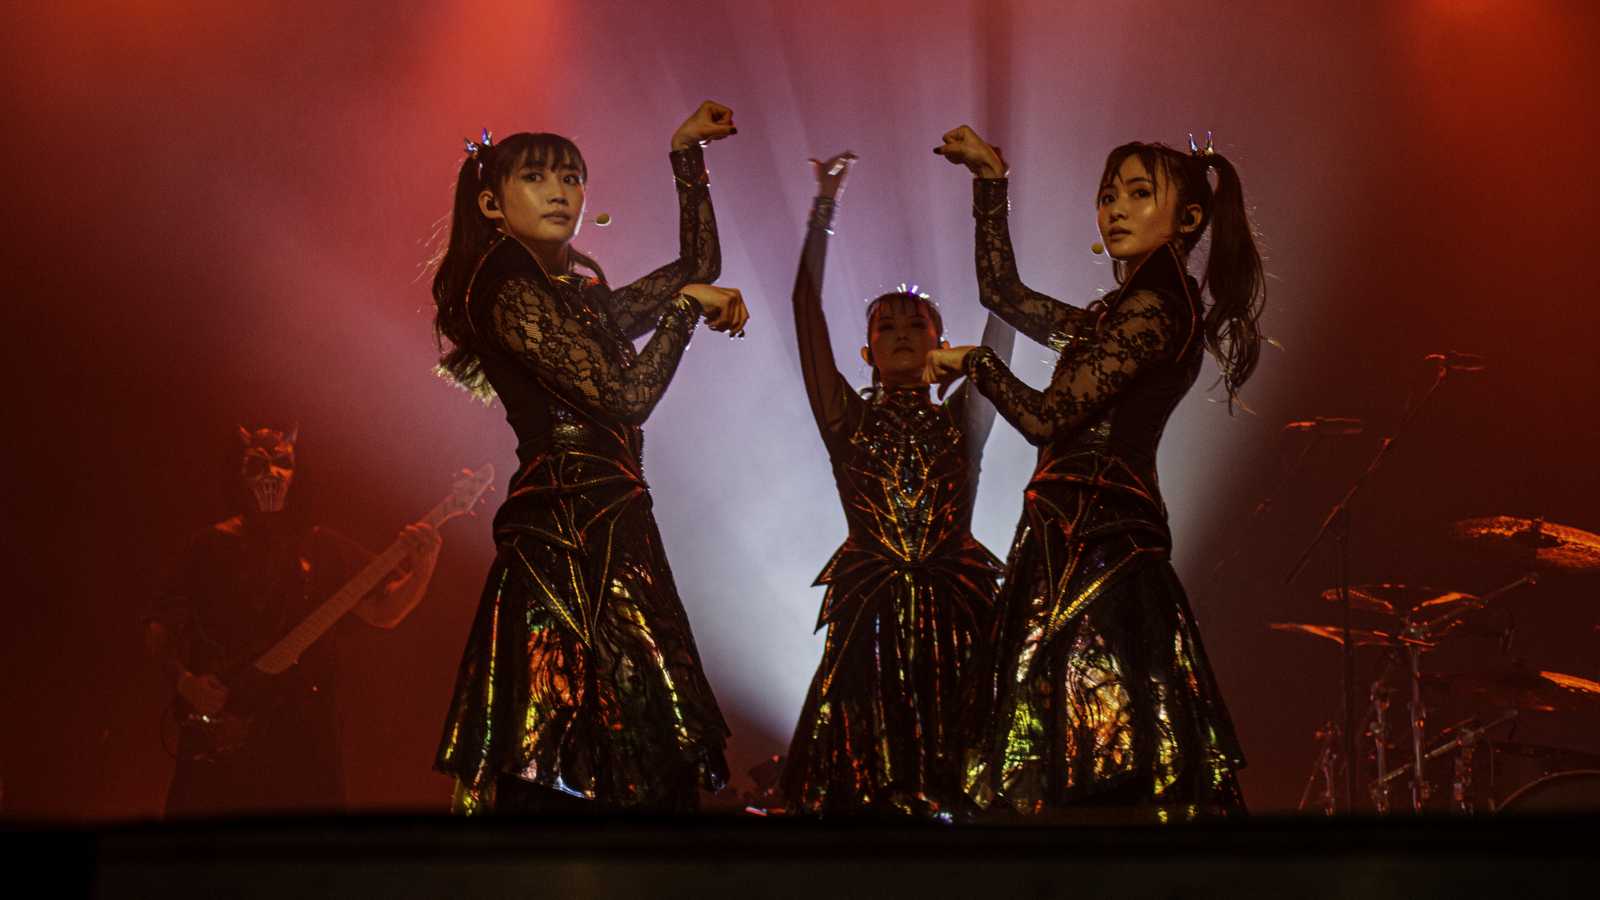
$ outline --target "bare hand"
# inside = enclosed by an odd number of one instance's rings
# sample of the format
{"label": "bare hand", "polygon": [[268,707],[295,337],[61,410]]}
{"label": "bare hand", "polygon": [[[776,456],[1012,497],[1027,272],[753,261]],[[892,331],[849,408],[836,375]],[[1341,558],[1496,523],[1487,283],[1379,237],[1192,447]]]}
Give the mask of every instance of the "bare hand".
{"label": "bare hand", "polygon": [[401,530],[398,540],[406,546],[406,564],[413,571],[421,570],[430,571],[436,562],[442,546],[442,539],[434,526],[426,522],[418,522],[406,526]]}
{"label": "bare hand", "polygon": [[818,183],[818,196],[837,200],[841,196],[845,179],[851,166],[858,158],[853,152],[847,150],[824,161],[809,159]]}
{"label": "bare hand", "polygon": [[750,315],[738,289],[699,284],[692,284],[684,287],[681,292],[696,300],[700,305],[705,316],[708,327],[715,331],[726,332],[732,337],[742,337]]}
{"label": "bare hand", "polygon": [[1000,178],[1006,176],[1008,169],[997,147],[989,146],[970,126],[962,125],[942,135],[942,145],[934,149],[935,153],[942,156],[953,164],[965,165],[977,178]]}
{"label": "bare hand", "polygon": [[927,355],[923,378],[927,383],[939,385],[938,397],[942,400],[953,382],[964,376],[967,355],[976,348],[970,345],[952,347],[943,347],[932,350]]}
{"label": "bare hand", "polygon": [[210,716],[215,715],[221,711],[226,703],[229,693],[227,687],[213,675],[196,676],[191,673],[186,673],[178,680],[177,689],[180,696],[201,715]]}
{"label": "bare hand", "polygon": [[686,149],[692,145],[721,139],[737,133],[737,129],[734,125],[732,109],[715,102],[707,100],[703,102],[695,112],[681,124],[672,137],[671,146],[673,150]]}

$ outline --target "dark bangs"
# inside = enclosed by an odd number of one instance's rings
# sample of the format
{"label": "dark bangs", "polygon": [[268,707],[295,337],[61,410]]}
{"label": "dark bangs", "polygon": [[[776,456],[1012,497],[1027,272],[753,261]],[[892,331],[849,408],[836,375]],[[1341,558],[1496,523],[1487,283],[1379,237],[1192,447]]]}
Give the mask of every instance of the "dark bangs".
{"label": "dark bangs", "polygon": [[586,163],[576,145],[566,137],[551,133],[523,133],[514,134],[499,142],[484,168],[483,185],[497,187],[505,179],[526,166],[531,165],[549,170],[567,168],[577,171],[582,181],[587,181]]}
{"label": "dark bangs", "polygon": [[941,313],[932,298],[912,290],[899,290],[880,295],[869,302],[866,319],[869,333],[876,315],[888,304],[905,303],[919,308],[928,316],[940,338],[944,337],[944,330]]}
{"label": "dark bangs", "polygon": [[1171,148],[1159,143],[1130,142],[1117,147],[1108,155],[1096,193],[1096,203],[1098,207],[1098,197],[1116,178],[1123,163],[1130,157],[1137,158],[1154,179],[1158,174],[1164,175],[1167,185],[1178,188],[1181,197],[1185,180],[1183,174],[1174,168],[1173,161],[1178,153]]}

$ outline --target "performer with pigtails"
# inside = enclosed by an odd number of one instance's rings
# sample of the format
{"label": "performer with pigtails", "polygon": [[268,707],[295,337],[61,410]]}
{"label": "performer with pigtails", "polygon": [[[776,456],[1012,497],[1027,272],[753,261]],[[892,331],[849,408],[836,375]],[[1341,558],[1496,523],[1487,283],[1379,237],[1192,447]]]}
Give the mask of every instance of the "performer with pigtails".
{"label": "performer with pigtails", "polygon": [[[1156,452],[1169,414],[1195,383],[1205,350],[1216,356],[1231,403],[1257,365],[1264,289],[1261,264],[1234,167],[1210,145],[1184,153],[1160,144],[1128,143],[1108,155],[1096,200],[1098,228],[1118,274],[1119,287],[1088,307],[1072,306],[1027,288],[1018,276],[1008,229],[1007,168],[996,150],[964,125],[947,133],[936,153],[973,171],[976,258],[981,302],[1031,339],[1061,352],[1048,387],[1037,391],[1016,378],[998,355],[983,347],[940,348],[929,353],[927,378],[944,383],[964,376],[1040,453],[1006,565],[992,647],[981,668],[968,717],[966,791],[977,807],[1030,815],[1060,813],[1084,805],[1140,806],[1161,820],[1238,813],[1245,809],[1235,775],[1245,762],[1182,587],[1170,562],[1171,538],[1156,476]],[[1213,239],[1201,283],[1188,274],[1189,256],[1207,230]]]}
{"label": "performer with pigtails", "polygon": [[[463,813],[624,810],[685,811],[697,808],[699,788],[720,789],[728,776],[723,750],[728,732],[706,677],[660,541],[642,468],[642,425],[664,393],[699,321],[731,334],[740,334],[748,316],[739,291],[708,286],[720,272],[720,252],[701,143],[735,134],[731,110],[707,101],[674,132],[670,158],[680,209],[679,258],[623,288],[610,288],[598,265],[569,246],[583,221],[589,172],[576,145],[558,135],[525,133],[471,143],[458,175],[448,246],[433,283],[438,336],[448,346],[440,370],[479,398],[499,397],[516,438],[520,465],[494,523],[497,552],[466,646],[435,767],[456,779],[455,809]],[[641,351],[631,342],[654,330]]]}

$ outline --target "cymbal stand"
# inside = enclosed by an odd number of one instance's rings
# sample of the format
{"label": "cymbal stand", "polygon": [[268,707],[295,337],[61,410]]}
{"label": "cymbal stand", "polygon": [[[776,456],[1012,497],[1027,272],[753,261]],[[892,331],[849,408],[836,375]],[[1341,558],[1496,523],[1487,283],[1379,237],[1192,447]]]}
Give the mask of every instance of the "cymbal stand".
{"label": "cymbal stand", "polygon": [[1335,785],[1338,781],[1335,770],[1339,762],[1338,748],[1341,743],[1337,724],[1330,719],[1315,733],[1320,743],[1319,753],[1296,807],[1297,811],[1304,811],[1310,801],[1319,776],[1322,780],[1322,792],[1318,799],[1324,815],[1331,816],[1336,814],[1336,796]]}
{"label": "cymbal stand", "polygon": [[[1351,609],[1349,595],[1349,570],[1350,506],[1355,497],[1381,465],[1399,436],[1415,419],[1448,375],[1449,369],[1442,361],[1437,367],[1433,382],[1422,396],[1404,415],[1392,434],[1381,441],[1376,454],[1325,518],[1312,540],[1284,579],[1284,584],[1292,584],[1305,568],[1316,550],[1330,535],[1334,536],[1337,546],[1338,585],[1343,617],[1343,640],[1344,754],[1347,759],[1355,759],[1356,720],[1354,643],[1351,634]],[[1346,808],[1353,808],[1355,766],[1347,766],[1344,789]]]}
{"label": "cymbal stand", "polygon": [[1424,775],[1423,735],[1425,731],[1427,711],[1422,698],[1420,662],[1423,645],[1407,642],[1406,649],[1411,687],[1411,696],[1408,708],[1410,719],[1413,762],[1413,772],[1411,793],[1413,813],[1420,813],[1430,795],[1430,789]]}
{"label": "cymbal stand", "polygon": [[[1374,682],[1370,693],[1372,704],[1372,724],[1368,732],[1374,741],[1376,766],[1378,773],[1387,772],[1387,751],[1388,733],[1386,724],[1391,690],[1381,678]],[[1371,787],[1371,796],[1376,814],[1383,815],[1390,813],[1390,798],[1388,782],[1377,778]]]}

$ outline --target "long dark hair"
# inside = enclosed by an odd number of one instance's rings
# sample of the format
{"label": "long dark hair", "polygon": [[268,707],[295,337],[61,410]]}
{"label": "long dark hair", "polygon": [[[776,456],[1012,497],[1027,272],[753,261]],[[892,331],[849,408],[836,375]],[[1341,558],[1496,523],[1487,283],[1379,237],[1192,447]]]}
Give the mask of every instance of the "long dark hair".
{"label": "long dark hair", "polygon": [[[1211,242],[1201,286],[1212,298],[1203,322],[1206,345],[1219,364],[1231,406],[1239,390],[1252,375],[1258,362],[1262,338],[1258,322],[1265,304],[1265,282],[1261,257],[1246,211],[1240,179],[1233,165],[1218,152],[1189,153],[1158,143],[1131,142],[1117,147],[1108,155],[1100,183],[1101,191],[1113,181],[1125,159],[1136,156],[1152,176],[1161,171],[1178,191],[1175,212],[1195,203],[1202,209],[1200,225],[1189,233],[1178,233],[1185,254],[1191,253],[1209,228]],[[1209,170],[1217,173],[1215,190],[1208,179]]]}
{"label": "long dark hair", "polygon": [[[502,182],[528,163],[552,168],[570,165],[587,182],[587,165],[574,142],[554,133],[516,133],[485,147],[464,159],[456,177],[448,235],[439,254],[431,291],[436,304],[435,337],[442,354],[437,367],[437,372],[488,403],[495,395],[483,372],[478,344],[467,307],[467,293],[473,274],[484,255],[504,234],[494,222],[482,215],[477,198],[486,187],[500,197]],[[604,280],[603,274],[593,260],[569,247],[568,253]]]}

